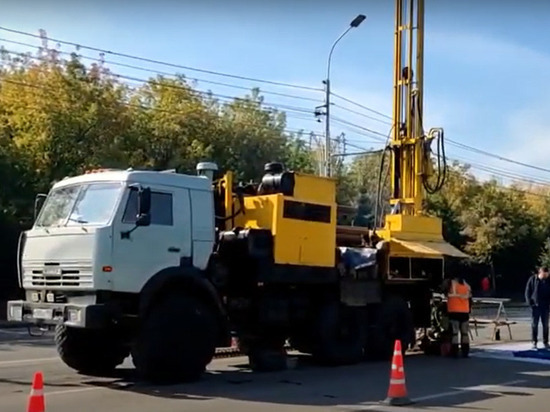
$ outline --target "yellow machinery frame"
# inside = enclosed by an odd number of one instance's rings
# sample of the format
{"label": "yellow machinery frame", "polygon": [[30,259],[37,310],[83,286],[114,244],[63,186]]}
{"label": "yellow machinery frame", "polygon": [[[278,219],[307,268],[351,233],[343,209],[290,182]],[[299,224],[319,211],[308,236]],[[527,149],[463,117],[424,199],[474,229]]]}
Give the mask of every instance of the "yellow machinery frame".
{"label": "yellow machinery frame", "polygon": [[[337,206],[335,202],[336,194],[336,183],[334,179],[318,176],[299,173],[294,173],[294,188],[292,196],[286,196],[281,193],[246,196],[240,200],[232,193],[233,181],[233,172],[227,172],[218,182],[218,190],[224,189],[225,229],[230,230],[235,227],[270,230],[274,237],[274,263],[280,265],[291,265],[324,268],[334,268],[336,263],[336,224]],[[240,206],[244,206],[244,213],[238,213]]]}
{"label": "yellow machinery frame", "polygon": [[377,230],[376,234],[390,243],[390,256],[395,257],[422,258],[436,258],[443,259],[444,255],[463,258],[467,256],[443,240],[441,218],[424,215],[422,209],[425,196],[425,180],[434,174],[428,144],[435,138],[442,135],[443,129],[432,129],[425,135],[422,123],[423,100],[424,34],[424,0],[396,0],[395,17],[393,91],[393,122],[390,146],[391,152],[391,196],[392,214],[386,215],[384,228]]}

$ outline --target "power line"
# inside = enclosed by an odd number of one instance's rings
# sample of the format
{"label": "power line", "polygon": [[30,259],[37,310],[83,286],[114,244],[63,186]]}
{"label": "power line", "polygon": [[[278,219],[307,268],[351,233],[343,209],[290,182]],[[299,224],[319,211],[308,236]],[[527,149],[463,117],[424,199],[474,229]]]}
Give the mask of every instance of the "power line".
{"label": "power line", "polygon": [[[463,150],[467,150],[476,153],[480,154],[510,163],[525,167],[544,172],[550,173],[550,169],[522,162],[505,157],[497,154],[482,150],[472,146],[461,143],[449,138],[445,139],[452,145],[457,147]],[[364,109],[365,110],[378,114],[386,118],[391,119],[391,117],[383,114],[368,107],[360,104],[342,96],[334,94],[337,97],[341,99]],[[359,114],[358,112],[352,111],[349,109],[352,113]],[[379,131],[373,133],[380,135]],[[389,121],[385,123],[390,124]],[[356,128],[360,126],[355,125]]]}
{"label": "power line", "polygon": [[[158,111],[158,112],[177,115],[188,115],[187,112],[171,110],[160,108],[156,106],[147,106],[139,104],[124,102],[119,103],[124,106],[138,109]],[[22,82],[9,79],[1,79],[0,81],[3,82],[19,86],[27,87],[36,89],[40,90],[51,91],[55,91],[54,88],[41,85],[34,83]],[[284,128],[283,132],[291,134],[298,134],[299,132],[294,129],[290,129]],[[309,131],[303,130],[304,133],[309,133]],[[309,137],[308,135],[303,137]]]}
{"label": "power line", "polygon": [[525,163],[511,159],[495,154],[486,151],[455,141],[451,139],[447,139],[448,142],[455,146],[464,150],[467,150],[476,153],[491,157],[503,161],[537,170],[545,172],[550,173],[550,169],[545,168]]}
{"label": "power line", "polygon": [[387,135],[377,131],[358,125],[352,122],[347,121],[336,117],[333,117],[332,121],[353,127],[358,128],[367,132],[374,135],[383,137],[385,139],[377,138],[375,139],[386,142]]}
{"label": "power line", "polygon": [[390,120],[394,120],[389,116],[384,114],[369,107],[356,102],[348,98],[342,96],[338,94],[331,92],[331,96],[332,95],[349,103],[368,111],[374,113],[378,115],[386,118]]}
{"label": "power line", "polygon": [[[165,76],[176,77],[173,73],[143,67],[104,59],[96,57],[87,56],[80,53],[70,52],[55,49],[51,49],[60,54],[72,56],[73,54],[81,58],[92,61],[104,63],[111,65],[142,71]],[[250,91],[251,88],[217,81],[208,80],[200,78],[184,76],[186,80],[191,80],[199,82],[227,87],[243,90]],[[261,93],[307,101],[319,103],[323,100],[284,93],[274,92],[269,90],[261,89]],[[42,47],[28,43],[2,38],[0,36],[0,41],[12,44],[24,46],[36,49],[42,49]],[[6,50],[7,52],[12,54],[23,55],[30,58],[34,58],[34,56],[29,56],[25,54],[14,51]]]}
{"label": "power line", "polygon": [[[79,57],[98,62],[110,63],[112,64],[162,75],[170,76],[174,76],[173,74],[132,65],[115,62],[109,62],[99,58],[95,58],[74,53]],[[297,107],[275,103],[263,102],[265,105],[290,111],[308,114],[311,113],[311,109],[304,107]],[[154,81],[109,71],[109,75],[122,79],[130,80],[143,83],[159,84]],[[196,89],[192,89],[197,93],[205,95],[211,95],[218,98],[228,100],[237,99],[246,100],[241,98],[214,93]],[[45,57],[29,55],[29,54],[7,49],[3,49],[8,53],[41,61],[49,61]],[[318,100],[292,95],[268,91],[262,92],[285,97],[291,97],[318,102]],[[388,124],[387,122],[341,106],[336,105],[344,110],[378,121]],[[0,38],[0,41],[4,41],[34,48],[40,49],[41,47],[27,43]],[[346,122],[346,124],[367,131],[367,132],[382,135],[377,132],[351,122]],[[227,83],[215,82],[209,82],[224,86],[247,90],[251,90],[245,87],[232,85]],[[57,53],[65,55],[73,55],[73,53],[57,50],[53,50]],[[185,77],[185,80],[205,81],[203,79]],[[169,84],[162,84],[170,88],[181,88],[180,86]],[[372,138],[372,136],[355,131],[353,132],[366,137]],[[302,120],[311,120],[303,117],[293,117]],[[341,121],[336,118],[335,121]]]}
{"label": "power line", "polygon": [[132,55],[120,52],[112,51],[100,48],[63,40],[52,38],[48,36],[42,36],[31,33],[0,26],[0,30],[38,39],[44,40],[44,39],[52,41],[56,43],[63,44],[111,55],[160,65],[192,71],[224,77],[255,82],[275,85],[279,86],[299,89],[320,92],[324,91],[320,88],[319,88],[274,81],[249,77],[192,67],[139,56]]}
{"label": "power line", "polygon": [[391,123],[365,114],[334,103],[332,105],[335,107],[342,109],[346,111],[363,117],[372,120],[391,126]]}
{"label": "power line", "polygon": [[470,165],[474,169],[478,170],[483,171],[490,174],[495,177],[505,178],[514,181],[518,181],[550,188],[550,181],[542,179],[527,177],[523,175],[509,172],[504,170],[483,165],[467,160],[462,160],[454,158],[448,157],[448,160],[454,160],[460,163]]}
{"label": "power line", "polygon": [[[264,105],[268,108],[275,109],[281,109],[301,113],[312,113],[311,109],[304,107],[298,107],[266,102],[260,102],[238,97],[209,92],[201,90],[181,86],[173,84],[163,83],[150,79],[146,79],[125,75],[113,72],[108,73],[114,77],[121,79],[129,80],[141,83],[142,84],[149,84],[156,85],[173,89],[182,90],[199,94],[205,96],[211,96],[231,101],[234,100],[256,103],[259,105]],[[47,62],[47,58],[36,56],[25,56],[33,59]],[[25,55],[22,53],[5,49],[6,52],[18,55]]]}
{"label": "power line", "polygon": [[[212,73],[207,70],[199,69],[137,56],[133,56],[125,53],[115,52],[90,46],[82,45],[73,42],[55,39],[47,36],[41,36],[26,32],[0,27],[0,30],[11,32],[39,39],[44,39],[63,44],[95,51],[106,54],[135,59],[142,61],[190,70],[194,70],[207,73],[225,75],[224,73]],[[96,61],[102,61],[106,63],[134,69],[147,71],[159,74],[174,75],[163,72],[128,64],[103,60],[87,56],[80,57]],[[284,83],[267,81],[235,75],[226,76],[244,80],[254,81],[258,81],[270,84],[289,86],[296,86]],[[336,97],[356,105],[364,109],[383,116],[388,117],[383,114],[335,93]],[[289,111],[298,111],[304,113],[311,113],[310,109],[271,104],[271,106],[282,108]],[[268,91],[264,93],[278,95],[282,97],[298,98],[305,100],[319,102],[319,100]],[[207,82],[224,86],[244,89],[244,87],[194,78],[187,78],[193,80]],[[370,133],[377,134],[385,137],[385,135],[362,126],[347,122],[348,125],[361,129]],[[376,121],[380,120],[339,105],[336,105],[342,109]],[[26,46],[41,49],[42,47],[7,39],[0,39],[7,42]],[[145,82],[145,80],[136,78],[129,76],[112,73],[118,77],[138,81]],[[322,91],[322,89],[314,88],[303,86],[296,87],[313,91]],[[218,94],[217,97],[234,99],[234,97],[223,96]],[[54,50],[61,54],[72,54],[64,51]],[[24,55],[24,54],[13,51],[7,51],[14,54]],[[29,56],[25,53],[25,57],[34,58],[38,58],[35,56]],[[205,92],[197,90],[197,92]]]}
{"label": "power line", "polygon": [[[321,91],[323,89],[306,86],[254,78],[192,67],[162,61],[99,48],[68,41],[62,40],[4,27],[0,26],[0,30],[43,40],[46,39],[61,44],[69,45],[102,53],[155,64],[192,71],[225,77],[262,83],[311,91]],[[530,168],[545,172],[550,172],[550,169],[540,167],[517,161],[467,145],[457,142],[451,139],[446,139],[452,144],[465,150],[471,151],[511,163]],[[333,96],[363,109],[391,120],[392,118],[380,112],[331,91]],[[347,122],[348,125],[360,128],[374,134],[386,136],[378,132]]]}
{"label": "power line", "polygon": [[493,166],[478,163],[474,160],[460,156],[456,155],[453,155],[454,160],[466,163],[474,167],[478,168],[482,168],[488,172],[491,172],[499,174],[503,177],[507,177],[511,179],[517,179],[524,180],[532,182],[538,182],[541,184],[550,184],[550,179],[545,179],[540,177],[507,170]]}
{"label": "power line", "polygon": [[[129,107],[137,108],[145,110],[151,110],[174,114],[187,114],[182,112],[147,106],[123,102],[122,105]],[[15,81],[10,79],[2,79],[3,82],[26,87],[31,87],[37,89],[48,90],[50,91],[55,89],[41,85]],[[507,190],[534,196],[546,198],[550,198],[549,195],[542,194],[507,186],[499,186],[500,189]],[[363,147],[354,145],[352,146],[369,153],[372,151]],[[288,133],[297,134],[296,130],[292,130],[284,129],[283,132]],[[539,184],[529,180],[517,179],[527,183],[531,183]],[[475,165],[474,168],[485,169],[491,169],[486,167]],[[449,158],[449,160],[459,160],[455,159]],[[497,172],[496,175],[502,174]],[[361,155],[365,153],[357,153]],[[544,184],[541,186],[548,186]],[[376,154],[376,151],[372,152]]]}

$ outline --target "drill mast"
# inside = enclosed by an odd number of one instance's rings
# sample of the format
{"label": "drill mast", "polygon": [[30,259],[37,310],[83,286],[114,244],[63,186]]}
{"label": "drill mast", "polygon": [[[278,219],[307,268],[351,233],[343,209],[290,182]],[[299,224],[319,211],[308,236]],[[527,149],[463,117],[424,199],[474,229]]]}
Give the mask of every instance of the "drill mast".
{"label": "drill mast", "polygon": [[[439,170],[436,186],[430,186],[428,179],[433,174],[433,169],[430,156],[430,144],[435,137],[443,145],[443,129],[431,129],[426,136],[423,127],[423,92],[424,36],[424,0],[396,0],[395,19],[394,59],[393,123],[390,147],[392,151],[391,162],[391,203],[398,213],[408,215],[421,215],[425,192],[432,193],[439,190],[443,184],[445,168]],[[444,151],[442,160],[438,155],[439,166],[444,158]]]}

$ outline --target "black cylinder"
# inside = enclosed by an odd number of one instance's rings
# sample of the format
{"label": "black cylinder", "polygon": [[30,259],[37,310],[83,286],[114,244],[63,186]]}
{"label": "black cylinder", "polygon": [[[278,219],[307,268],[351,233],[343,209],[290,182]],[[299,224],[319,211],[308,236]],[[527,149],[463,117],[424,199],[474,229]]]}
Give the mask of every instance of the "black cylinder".
{"label": "black cylinder", "polygon": [[271,163],[266,163],[264,166],[264,172],[267,174],[272,174],[274,175],[283,173],[284,169],[284,167],[282,163],[278,162],[269,162]]}
{"label": "black cylinder", "polygon": [[259,194],[270,194],[281,193],[287,196],[293,196],[295,184],[294,172],[285,172],[284,169],[283,164],[278,162],[271,162],[264,165],[265,174],[262,178],[261,184],[259,190]]}

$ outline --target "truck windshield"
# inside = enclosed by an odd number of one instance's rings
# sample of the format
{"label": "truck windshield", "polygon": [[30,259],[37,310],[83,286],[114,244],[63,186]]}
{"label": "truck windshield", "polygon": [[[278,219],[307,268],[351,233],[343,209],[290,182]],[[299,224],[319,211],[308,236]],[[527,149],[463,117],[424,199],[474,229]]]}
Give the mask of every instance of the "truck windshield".
{"label": "truck windshield", "polygon": [[107,223],[113,214],[122,189],[121,184],[115,183],[90,183],[92,184],[73,185],[52,190],[49,195],[34,226],[41,227],[87,225],[103,225]]}

